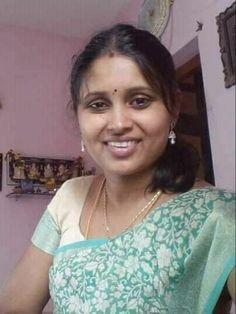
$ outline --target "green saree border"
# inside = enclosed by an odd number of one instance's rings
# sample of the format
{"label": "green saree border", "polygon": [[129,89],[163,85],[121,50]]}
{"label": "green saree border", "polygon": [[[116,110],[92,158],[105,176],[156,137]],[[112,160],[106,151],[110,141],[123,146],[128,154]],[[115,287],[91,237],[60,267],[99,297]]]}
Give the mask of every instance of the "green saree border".
{"label": "green saree border", "polygon": [[215,306],[219,298],[223,288],[226,282],[229,275],[233,268],[234,267],[236,266],[236,257],[234,256],[230,258],[230,259],[226,265],[224,270],[223,272],[218,279],[214,289],[213,290],[204,309],[203,314],[212,314]]}

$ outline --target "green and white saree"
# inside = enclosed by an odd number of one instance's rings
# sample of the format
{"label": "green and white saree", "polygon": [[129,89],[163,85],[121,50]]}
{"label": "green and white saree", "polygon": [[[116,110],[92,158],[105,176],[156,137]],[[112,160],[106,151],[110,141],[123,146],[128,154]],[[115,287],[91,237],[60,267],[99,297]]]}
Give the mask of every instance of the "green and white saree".
{"label": "green and white saree", "polygon": [[79,221],[80,215],[86,195],[93,178],[88,177],[69,180],[62,187],[49,205],[37,227],[32,238],[34,245],[49,253],[54,255],[54,260],[49,272],[50,292],[54,305],[54,312],[59,314],[68,313],[89,313],[94,314],[105,313],[109,314],[122,313],[200,314],[204,313],[210,314],[213,310],[230,272],[235,265],[235,194],[211,187],[192,190],[182,194],[151,211],[141,223],[122,234],[111,239],[84,240],[79,228]]}

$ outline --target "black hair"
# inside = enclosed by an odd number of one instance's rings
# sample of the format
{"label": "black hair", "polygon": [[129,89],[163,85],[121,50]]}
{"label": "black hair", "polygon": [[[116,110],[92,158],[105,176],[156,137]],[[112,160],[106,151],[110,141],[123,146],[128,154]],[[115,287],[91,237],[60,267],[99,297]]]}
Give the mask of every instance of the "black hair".
{"label": "black hair", "polygon": [[[156,37],[147,31],[135,28],[134,26],[125,24],[118,24],[110,28],[102,31],[94,35],[81,53],[73,57],[74,61],[70,79],[71,103],[76,113],[80,102],[80,93],[81,85],[88,71],[95,60],[104,55],[111,54],[117,54],[129,57],[137,64],[140,70],[149,84],[162,98],[164,104],[170,113],[174,113],[176,106],[176,95],[178,88],[175,69],[172,57],[170,53]],[[148,187],[152,191],[159,189],[163,191],[182,192],[189,190],[194,183],[199,163],[199,159],[196,151],[189,144],[183,143],[178,138],[173,146],[168,142],[164,152],[160,158],[155,162],[155,171],[151,182]]]}

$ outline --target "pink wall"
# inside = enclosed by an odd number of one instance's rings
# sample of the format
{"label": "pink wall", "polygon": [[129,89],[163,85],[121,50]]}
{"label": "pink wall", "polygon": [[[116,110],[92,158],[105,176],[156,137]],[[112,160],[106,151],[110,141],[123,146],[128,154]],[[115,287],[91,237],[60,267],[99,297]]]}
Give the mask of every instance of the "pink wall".
{"label": "pink wall", "polygon": [[[74,121],[68,117],[66,110],[66,104],[68,100],[67,81],[70,68],[71,56],[77,51],[80,43],[57,36],[27,30],[1,27],[0,32],[0,40],[1,44],[0,53],[0,98],[3,106],[0,110],[0,152],[5,153],[11,148],[25,155],[32,156],[67,158],[77,157],[80,152],[79,132]],[[10,270],[22,254],[23,250],[28,244],[36,223],[49,201],[48,197],[21,198],[17,201],[4,197],[12,188],[5,185],[5,163],[3,169],[3,188],[0,194],[0,284],[4,281]]]}
{"label": "pink wall", "polygon": [[[194,45],[199,51],[201,60],[207,109],[214,170],[216,182],[218,186],[230,189],[235,190],[235,86],[228,89],[224,88],[224,80],[223,67],[220,54],[219,39],[215,17],[222,12],[233,3],[233,0],[225,0],[209,1],[201,0],[197,1],[193,0],[179,0],[174,2],[172,13],[169,24],[162,38],[165,45],[171,50],[172,54],[178,54],[179,51],[184,52],[188,55],[190,51],[185,51],[185,47],[195,38],[199,45]],[[197,21],[203,22],[203,27],[202,31],[196,32],[197,25]]]}
{"label": "pink wall", "polygon": [[[0,110],[0,152],[6,153],[10,148],[30,156],[69,158],[78,156],[80,149],[79,135],[74,122],[68,118],[65,109],[68,98],[67,79],[70,67],[70,58],[81,44],[75,40],[69,40],[62,37],[26,30],[0,27],[0,99],[4,107]],[[217,184],[229,188],[234,188],[234,123],[234,88],[225,90],[223,80],[222,67],[219,50],[217,29],[215,23],[215,16],[229,5],[231,1],[179,0],[174,3],[173,16],[163,38],[164,43],[175,54],[197,36],[203,69],[205,91],[206,97],[215,174]],[[3,180],[3,189],[0,193],[0,284],[6,278],[8,274],[28,243],[35,226],[49,199],[37,197],[21,199],[17,201],[5,197],[11,188],[5,186],[5,166]],[[196,20],[204,22],[203,32],[196,33]],[[124,14],[123,21],[127,20]]]}

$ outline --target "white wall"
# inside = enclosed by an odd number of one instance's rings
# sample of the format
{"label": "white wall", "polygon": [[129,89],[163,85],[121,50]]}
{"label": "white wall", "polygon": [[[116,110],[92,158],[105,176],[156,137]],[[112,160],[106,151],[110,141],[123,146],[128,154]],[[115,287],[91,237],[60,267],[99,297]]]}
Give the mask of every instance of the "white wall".
{"label": "white wall", "polygon": [[[235,85],[227,90],[224,86],[224,77],[219,44],[219,35],[217,31],[216,16],[232,4],[233,0],[175,0],[172,10],[170,21],[162,37],[163,42],[173,55],[176,54],[192,41],[197,37],[198,45],[202,67],[205,95],[207,107],[209,128],[215,178],[217,186],[235,190]],[[196,32],[197,26],[197,21],[203,22],[203,27],[202,31]],[[193,51],[189,51],[189,58],[190,58]]]}

